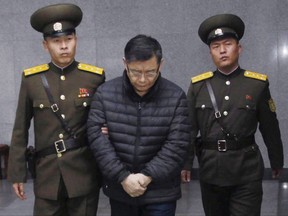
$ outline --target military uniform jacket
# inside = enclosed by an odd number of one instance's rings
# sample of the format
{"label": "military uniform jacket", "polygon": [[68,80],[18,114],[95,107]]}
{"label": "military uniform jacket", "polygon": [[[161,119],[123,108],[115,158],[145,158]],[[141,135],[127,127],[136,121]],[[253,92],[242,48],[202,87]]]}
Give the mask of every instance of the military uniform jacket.
{"label": "military uniform jacket", "polygon": [[[248,71],[239,68],[230,75],[224,75],[218,71],[205,73],[193,78],[187,94],[189,104],[194,137],[200,132],[203,142],[214,142],[217,146],[217,141],[227,139],[227,137],[221,129],[221,124],[231,135],[235,136],[240,140],[253,137],[257,129],[258,125],[268,151],[271,167],[275,169],[283,167],[283,149],[278,122],[275,111],[276,109],[270,94],[268,81],[266,75]],[[235,150],[228,150],[225,152],[220,152],[216,149],[201,149],[199,158],[200,179],[208,183],[224,186],[240,184],[250,181],[261,179],[263,177],[264,165],[262,157],[257,145],[254,140],[251,146]],[[220,125],[215,117],[215,113],[205,81],[210,80],[221,115]]]}
{"label": "military uniform jacket", "polygon": [[[54,145],[54,142],[60,139],[66,140],[69,136],[62,127],[60,122],[50,108],[51,105],[46,94],[40,75],[44,73],[49,84],[52,95],[60,110],[62,116],[76,134],[79,140],[87,139],[86,134],[86,122],[90,105],[90,101],[97,87],[106,80],[103,69],[74,61],[71,65],[63,69],[58,68],[52,63],[38,66],[25,70],[22,77],[15,123],[12,138],[10,152],[8,177],[10,181],[15,183],[26,182],[26,169],[25,152],[28,142],[28,132],[31,120],[33,118],[35,137],[35,149],[38,151]],[[36,196],[43,198],[56,200],[59,184],[61,174],[62,175],[69,197],[73,197],[82,196],[92,192],[97,187],[98,175],[96,163],[90,151],[87,147],[83,147],[77,149],[65,152],[59,159],[56,154],[53,154],[37,159],[36,172],[36,178],[34,181],[34,191]]]}

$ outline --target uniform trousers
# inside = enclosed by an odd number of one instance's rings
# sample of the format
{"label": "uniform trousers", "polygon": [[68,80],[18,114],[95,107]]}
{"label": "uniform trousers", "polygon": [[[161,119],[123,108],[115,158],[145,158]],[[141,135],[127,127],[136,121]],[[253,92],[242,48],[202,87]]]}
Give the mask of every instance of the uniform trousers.
{"label": "uniform trousers", "polygon": [[34,212],[34,216],[91,216],[95,216],[97,212],[99,197],[99,189],[97,190],[91,191],[91,193],[87,195],[73,198],[69,198],[66,188],[61,177],[58,194],[58,200],[53,200],[43,199],[35,196]]}
{"label": "uniform trousers", "polygon": [[124,203],[116,201],[117,200],[110,199],[111,211],[111,216],[175,216],[176,208],[176,201],[161,203],[143,205],[139,206],[131,205]]}
{"label": "uniform trousers", "polygon": [[202,201],[205,213],[206,216],[260,216],[262,199],[263,191],[262,184],[262,180],[258,180],[239,185],[227,186],[219,186],[207,183],[200,181],[201,190],[202,194]]}

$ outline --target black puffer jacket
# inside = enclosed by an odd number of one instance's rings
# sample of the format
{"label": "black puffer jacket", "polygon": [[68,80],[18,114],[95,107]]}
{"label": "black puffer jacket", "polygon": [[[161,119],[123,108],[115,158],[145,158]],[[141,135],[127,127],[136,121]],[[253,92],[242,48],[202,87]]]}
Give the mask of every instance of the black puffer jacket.
{"label": "black puffer jacket", "polygon": [[[119,201],[131,204],[142,204],[164,202],[176,200],[181,197],[180,180],[180,173],[186,156],[190,138],[190,127],[188,119],[188,112],[186,96],[182,89],[173,83],[159,76],[155,84],[145,96],[141,97],[136,94],[126,74],[126,70],[122,76],[102,84],[98,89],[91,104],[91,108],[88,120],[88,135],[90,146],[98,163],[103,175],[103,189],[105,194],[109,197]],[[144,195],[137,198],[130,197],[122,188],[121,182],[131,173],[141,173],[152,177],[152,181],[148,187]],[[109,138],[101,133],[101,128],[103,124],[107,124],[109,132]]]}

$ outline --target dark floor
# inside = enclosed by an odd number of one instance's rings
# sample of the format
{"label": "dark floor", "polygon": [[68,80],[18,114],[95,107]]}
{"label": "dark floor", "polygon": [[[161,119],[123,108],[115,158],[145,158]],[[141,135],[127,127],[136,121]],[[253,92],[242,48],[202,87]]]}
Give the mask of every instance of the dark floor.
{"label": "dark floor", "polygon": [[[15,196],[10,183],[5,180],[0,180],[0,216],[28,216],[32,215],[33,204],[34,200],[33,189],[32,181],[30,179],[26,185],[27,200],[21,201]],[[263,183],[264,193],[261,216],[288,216],[288,183],[280,183],[274,180],[264,180]],[[200,193],[199,182],[195,180],[188,184],[182,185],[183,197],[178,201],[177,208],[177,216],[204,216],[201,201],[201,197]],[[108,199],[101,193],[98,212],[97,216],[106,216],[110,215]]]}

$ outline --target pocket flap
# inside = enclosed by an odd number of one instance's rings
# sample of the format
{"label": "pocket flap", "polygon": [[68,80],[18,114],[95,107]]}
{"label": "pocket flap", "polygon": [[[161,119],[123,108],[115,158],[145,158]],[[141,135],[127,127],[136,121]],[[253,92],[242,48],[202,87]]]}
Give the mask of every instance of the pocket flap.
{"label": "pocket flap", "polygon": [[75,103],[76,107],[82,107],[80,106],[85,107],[90,106],[91,100],[91,98],[77,98],[76,100],[75,98]]}
{"label": "pocket flap", "polygon": [[211,109],[213,108],[212,104],[210,100],[205,100],[201,99],[203,100],[197,100],[195,106],[196,108],[200,109],[211,108]]}
{"label": "pocket flap", "polygon": [[36,100],[34,101],[33,102],[33,107],[36,108],[44,109],[45,108],[51,108],[50,102],[47,100]]}

